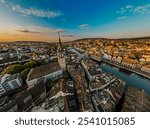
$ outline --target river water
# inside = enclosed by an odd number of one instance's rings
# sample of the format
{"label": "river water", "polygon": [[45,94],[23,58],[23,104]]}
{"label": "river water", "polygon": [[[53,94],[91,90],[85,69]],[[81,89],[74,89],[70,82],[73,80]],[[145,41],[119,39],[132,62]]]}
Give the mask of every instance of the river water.
{"label": "river water", "polygon": [[100,66],[101,67],[103,71],[111,73],[117,76],[121,79],[125,81],[126,82],[125,89],[127,89],[129,87],[135,87],[141,89],[142,89],[147,93],[150,95],[150,80],[141,76],[126,70],[118,68],[109,64],[103,63],[101,63]]}

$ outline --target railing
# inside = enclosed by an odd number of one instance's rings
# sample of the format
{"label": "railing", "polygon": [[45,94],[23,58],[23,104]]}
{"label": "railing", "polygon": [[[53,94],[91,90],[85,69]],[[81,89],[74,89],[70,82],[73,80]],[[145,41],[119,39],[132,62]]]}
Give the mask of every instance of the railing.
{"label": "railing", "polygon": [[137,74],[146,78],[150,79],[150,74],[148,73],[146,73],[142,71],[139,69],[134,68],[130,68],[120,64],[116,64],[116,63],[106,59],[102,59],[103,62],[110,64],[119,68],[121,68],[129,71]]}

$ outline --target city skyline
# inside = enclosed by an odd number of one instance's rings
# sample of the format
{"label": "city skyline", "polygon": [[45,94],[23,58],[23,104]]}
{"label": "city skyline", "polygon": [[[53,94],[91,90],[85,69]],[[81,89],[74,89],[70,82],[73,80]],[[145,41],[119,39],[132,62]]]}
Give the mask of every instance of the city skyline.
{"label": "city skyline", "polygon": [[70,0],[42,0],[37,1],[33,0],[21,0],[23,1],[16,0],[10,1],[12,0],[0,0],[0,18],[1,16],[0,25],[0,41],[17,41],[19,40],[46,41],[50,42],[58,40],[57,32],[59,31],[63,32],[62,37],[63,41],[68,41],[80,38],[89,38],[93,37],[102,38],[124,38],[139,37],[150,36],[150,0],[118,0],[114,1],[106,0],[93,0],[95,1],[87,0],[81,0],[83,1],[77,0],[76,1]]}

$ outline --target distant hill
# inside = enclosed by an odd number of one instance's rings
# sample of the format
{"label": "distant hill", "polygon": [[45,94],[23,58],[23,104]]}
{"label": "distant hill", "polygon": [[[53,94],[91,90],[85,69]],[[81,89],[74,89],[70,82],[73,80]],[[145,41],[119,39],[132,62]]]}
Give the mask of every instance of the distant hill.
{"label": "distant hill", "polygon": [[74,42],[78,41],[91,40],[148,40],[146,39],[150,40],[150,36],[148,37],[144,37],[130,38],[120,38],[116,39],[104,38],[86,38],[74,40]]}
{"label": "distant hill", "polygon": [[142,39],[150,39],[150,35],[149,37],[143,37],[131,38],[120,38],[125,40],[129,40]]}

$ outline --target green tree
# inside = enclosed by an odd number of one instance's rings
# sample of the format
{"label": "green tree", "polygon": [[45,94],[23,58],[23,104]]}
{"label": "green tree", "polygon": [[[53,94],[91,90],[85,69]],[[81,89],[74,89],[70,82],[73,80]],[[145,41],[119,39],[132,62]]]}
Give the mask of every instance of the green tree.
{"label": "green tree", "polygon": [[30,72],[30,68],[28,68],[24,70],[21,72],[21,75],[22,79],[26,80],[27,78],[28,73]]}
{"label": "green tree", "polygon": [[24,69],[32,68],[36,66],[37,64],[37,62],[35,61],[31,61],[29,62],[28,62],[23,65]]}
{"label": "green tree", "polygon": [[133,53],[133,54],[137,60],[138,62],[141,57],[142,57],[140,53],[136,52]]}
{"label": "green tree", "polygon": [[8,74],[12,74],[19,73],[23,70],[23,66],[20,64],[14,64],[16,65],[11,65],[5,68],[1,73],[1,75]]}

